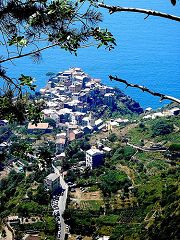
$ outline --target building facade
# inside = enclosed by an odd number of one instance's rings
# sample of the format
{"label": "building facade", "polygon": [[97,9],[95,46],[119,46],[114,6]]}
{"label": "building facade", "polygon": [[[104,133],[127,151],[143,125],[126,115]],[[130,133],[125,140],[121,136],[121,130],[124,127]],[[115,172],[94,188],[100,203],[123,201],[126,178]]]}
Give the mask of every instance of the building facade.
{"label": "building facade", "polygon": [[99,150],[100,149],[90,149],[86,151],[86,166],[89,167],[91,168],[89,169],[93,169],[103,165],[104,163],[104,152]]}
{"label": "building facade", "polygon": [[60,177],[59,175],[55,173],[52,173],[50,174],[45,178],[44,183],[45,188],[53,192],[57,190],[61,187],[60,182]]}

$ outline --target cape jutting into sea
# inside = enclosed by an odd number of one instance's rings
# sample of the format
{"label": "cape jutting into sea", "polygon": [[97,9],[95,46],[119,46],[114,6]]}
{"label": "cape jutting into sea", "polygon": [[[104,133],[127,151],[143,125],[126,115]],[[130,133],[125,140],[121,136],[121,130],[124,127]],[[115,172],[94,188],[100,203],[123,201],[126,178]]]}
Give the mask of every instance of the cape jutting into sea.
{"label": "cape jutting into sea", "polygon": [[[137,83],[148,87],[153,90],[177,97],[180,97],[180,33],[180,23],[170,20],[150,16],[145,19],[146,15],[134,13],[117,13],[110,15],[106,10],[102,10],[104,16],[104,20],[100,27],[107,28],[113,33],[117,40],[117,46],[111,53],[103,48],[99,49],[93,47],[80,49],[77,58],[63,50],[53,49],[43,52],[42,59],[39,64],[34,64],[31,58],[28,57],[15,61],[15,66],[10,62],[5,65],[12,77],[18,77],[21,73],[32,76],[36,79],[36,83],[39,89],[45,86],[48,79],[46,75],[47,71],[56,73],[67,69],[71,67],[80,67],[87,73],[93,77],[97,78],[101,78],[103,83],[112,86],[117,86],[127,94],[140,103],[142,107],[151,107],[155,109],[164,105],[167,101],[160,103],[159,98],[143,93],[139,90],[128,88],[127,90],[123,84],[108,80],[108,75],[115,75],[127,80],[132,83]],[[178,1],[176,7],[172,6],[169,0],[163,0],[143,1],[139,0],[131,1],[122,0],[122,1],[114,0],[112,1],[106,1],[108,4],[134,7],[147,8],[169,13],[176,15],[180,15],[180,2]]]}

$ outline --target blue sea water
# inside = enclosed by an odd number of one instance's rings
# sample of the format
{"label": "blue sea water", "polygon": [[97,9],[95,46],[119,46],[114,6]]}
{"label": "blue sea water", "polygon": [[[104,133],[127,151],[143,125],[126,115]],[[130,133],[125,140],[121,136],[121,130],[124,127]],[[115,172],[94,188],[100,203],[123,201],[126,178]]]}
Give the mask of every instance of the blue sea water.
{"label": "blue sea water", "polygon": [[[97,47],[92,47],[80,49],[77,57],[57,48],[43,52],[43,60],[38,64],[34,64],[29,57],[14,61],[15,65],[9,62],[6,66],[12,77],[17,77],[22,73],[29,74],[35,78],[38,89],[43,87],[47,82],[46,72],[52,72],[56,73],[67,69],[71,67],[80,67],[87,73],[93,77],[101,78],[103,83],[112,86],[117,86],[128,95],[140,103],[142,107],[151,107],[155,109],[164,105],[167,101],[160,103],[159,98],[152,96],[137,89],[127,88],[123,84],[108,80],[108,75],[116,75],[133,83],[144,85],[155,91],[158,91],[168,95],[172,95],[180,98],[180,23],[166,19],[150,16],[146,19],[144,14],[128,13],[115,13],[111,15],[105,10],[101,10],[105,18],[100,27],[108,28],[113,34],[117,41],[117,45],[115,49],[110,52],[102,48],[97,50]],[[116,5],[136,7],[152,9],[177,15],[180,15],[180,1],[177,2],[177,6],[173,7],[169,0],[136,0],[132,1],[128,0],[110,0],[104,2],[109,4]]]}

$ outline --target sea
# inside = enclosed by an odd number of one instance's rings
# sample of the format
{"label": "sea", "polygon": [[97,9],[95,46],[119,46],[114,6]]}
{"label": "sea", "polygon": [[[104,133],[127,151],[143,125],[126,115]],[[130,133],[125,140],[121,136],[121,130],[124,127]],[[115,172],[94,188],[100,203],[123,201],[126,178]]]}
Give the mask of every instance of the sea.
{"label": "sea", "polygon": [[[108,51],[103,48],[91,47],[79,49],[77,57],[63,50],[56,48],[42,52],[42,58],[39,63],[34,63],[30,57],[26,57],[15,61],[13,63],[9,62],[4,65],[11,77],[17,77],[21,74],[30,75],[36,79],[37,89],[43,88],[49,78],[45,75],[49,72],[57,73],[73,67],[80,67],[91,76],[95,78],[100,78],[104,84],[121,89],[126,94],[138,102],[144,108],[151,107],[155,109],[159,108],[168,103],[168,101],[160,101],[159,97],[154,97],[137,89],[130,88],[126,88],[124,84],[109,80],[109,75],[117,76],[130,82],[146,86],[152,90],[176,97],[180,97],[180,22],[164,19],[143,14],[122,12],[110,15],[106,9],[99,9],[103,15],[103,21],[100,28],[107,28],[115,36],[117,45],[114,50]],[[117,5],[129,7],[135,7],[151,9],[176,15],[180,15],[180,0],[175,7],[171,5],[170,0],[150,0],[146,1],[138,0],[108,0],[103,2],[110,5]]]}

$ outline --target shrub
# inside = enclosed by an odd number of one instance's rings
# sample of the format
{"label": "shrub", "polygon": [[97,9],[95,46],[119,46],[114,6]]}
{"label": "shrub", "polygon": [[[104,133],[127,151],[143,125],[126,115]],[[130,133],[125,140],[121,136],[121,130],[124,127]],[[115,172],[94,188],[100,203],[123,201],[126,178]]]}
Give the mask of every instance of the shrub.
{"label": "shrub", "polygon": [[100,177],[101,183],[100,182],[100,187],[104,195],[105,195],[117,192],[117,191],[125,186],[125,184],[131,185],[130,181],[125,173],[120,171],[114,170],[108,170],[105,174]]}
{"label": "shrub", "polygon": [[46,118],[46,120],[45,118],[43,122],[45,123],[49,123],[50,126],[54,128],[56,127],[56,121],[54,119],[50,118]]}
{"label": "shrub", "polygon": [[164,120],[161,120],[157,122],[152,126],[152,135],[154,136],[165,135],[170,133],[173,132],[174,128],[172,123],[168,123],[168,122]]}
{"label": "shrub", "polygon": [[108,140],[111,142],[116,142],[118,138],[117,137],[115,133],[111,133],[108,137]]}
{"label": "shrub", "polygon": [[170,145],[169,148],[170,151],[180,151],[180,143],[174,143]]}

